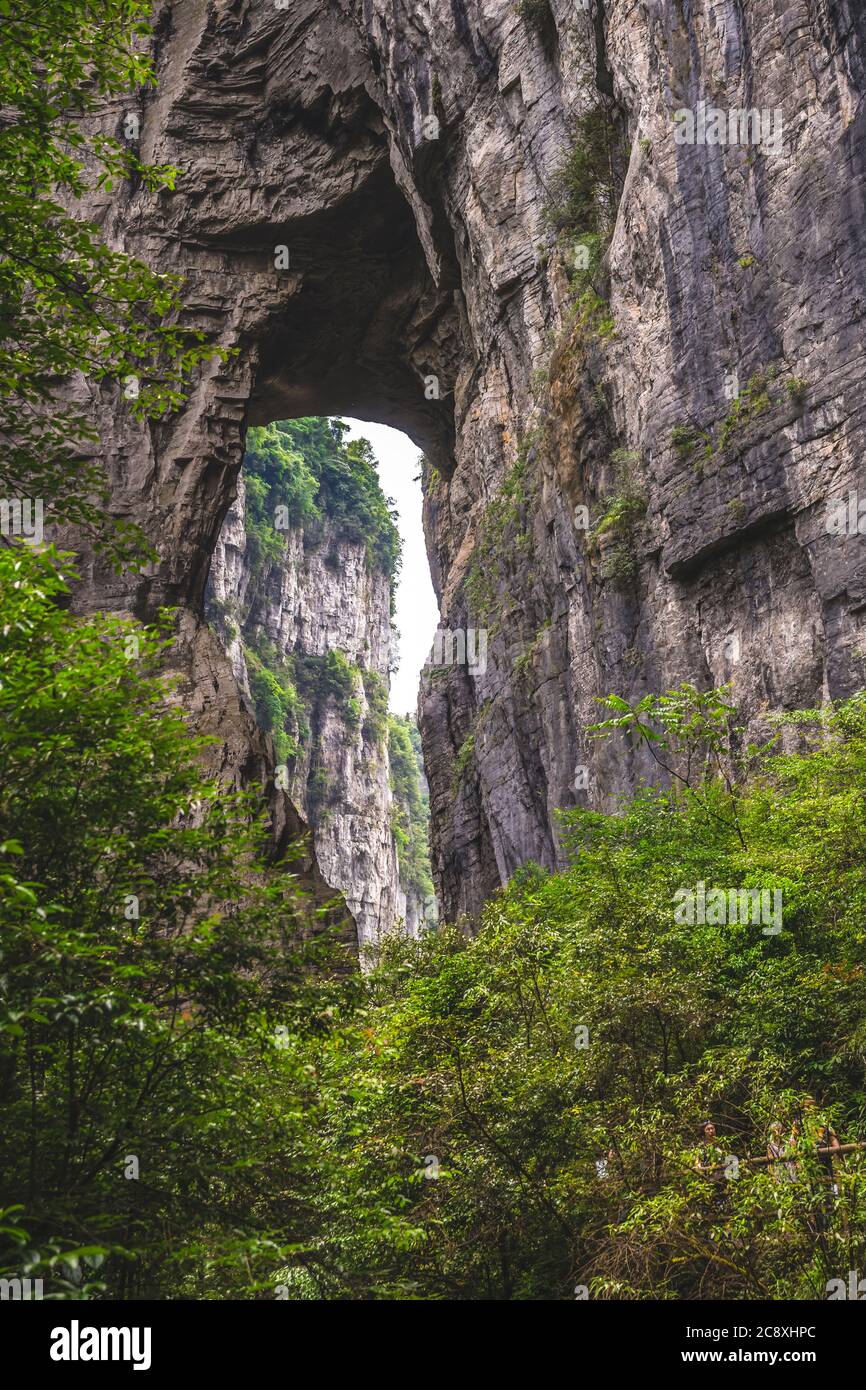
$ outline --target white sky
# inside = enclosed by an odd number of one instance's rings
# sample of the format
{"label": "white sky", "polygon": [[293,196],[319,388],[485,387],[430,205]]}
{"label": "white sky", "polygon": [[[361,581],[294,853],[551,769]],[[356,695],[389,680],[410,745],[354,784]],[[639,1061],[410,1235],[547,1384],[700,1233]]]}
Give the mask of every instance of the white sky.
{"label": "white sky", "polygon": [[394,500],[399,516],[399,528],[403,542],[401,570],[398,581],[395,622],[400,634],[399,668],[391,678],[390,709],[398,714],[415,713],[421,669],[430,652],[439,620],[438,608],[430,577],[422,525],[422,498],[420,481],[415,481],[420,472],[420,452],[406,435],[388,426],[348,419],[350,427],[348,438],[365,438],[370,441],[377,461],[379,478],[385,496]]}

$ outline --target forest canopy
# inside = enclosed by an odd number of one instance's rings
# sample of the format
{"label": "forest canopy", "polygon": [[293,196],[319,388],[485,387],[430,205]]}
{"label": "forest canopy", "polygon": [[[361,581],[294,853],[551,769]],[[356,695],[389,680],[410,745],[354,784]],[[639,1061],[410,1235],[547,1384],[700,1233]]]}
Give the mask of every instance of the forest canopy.
{"label": "forest canopy", "polygon": [[[388,942],[370,976],[342,973],[328,934],[297,933],[306,910],[285,870],[267,868],[256,819],[197,771],[197,749],[156,670],[160,635],[110,616],[71,621],[56,604],[66,563],[24,551],[0,553],[0,618],[9,635],[0,660],[0,842],[4,991],[0,1000],[0,1095],[3,1107],[0,1270],[49,1275],[57,1292],[158,1297],[569,1299],[581,1288],[596,1298],[812,1298],[865,1259],[864,1164],[859,1152],[845,1156],[832,1198],[812,1147],[792,1144],[793,1182],[747,1162],[764,1151],[772,1123],[792,1136],[808,1096],[843,1141],[863,1135],[866,698],[788,720],[803,742],[796,754],[744,748],[726,697],[684,688],[634,709],[615,699],[599,736],[642,738],[652,728],[661,759],[691,755],[688,783],[643,791],[611,816],[571,809],[562,819],[574,866],[557,875],[526,865],[476,922]],[[677,922],[675,896],[687,884],[748,886],[757,879],[784,894],[783,927]],[[738,1176],[720,1185],[694,1167],[699,1124],[711,1115]]]}

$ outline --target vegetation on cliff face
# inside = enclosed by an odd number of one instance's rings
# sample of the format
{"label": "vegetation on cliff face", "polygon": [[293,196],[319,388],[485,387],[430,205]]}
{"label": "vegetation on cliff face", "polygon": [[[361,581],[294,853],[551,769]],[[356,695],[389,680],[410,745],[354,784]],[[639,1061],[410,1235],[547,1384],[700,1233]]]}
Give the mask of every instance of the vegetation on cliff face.
{"label": "vegetation on cliff face", "polygon": [[578,118],[569,150],[552,179],[546,214],[549,221],[559,234],[568,238],[579,236],[609,238],[614,224],[624,172],[628,162],[628,148],[620,131],[615,108],[600,103]]}
{"label": "vegetation on cliff face", "polygon": [[247,533],[259,565],[280,558],[286,530],[290,527],[311,527],[326,516],[336,525],[339,536],[365,545],[369,562],[388,576],[393,588],[399,568],[400,540],[394,508],[382,494],[371,446],[367,440],[345,441],[346,423],[337,419],[308,417],[249,430],[243,468],[247,489]]}
{"label": "vegetation on cliff face", "polygon": [[340,649],[332,649],[322,655],[298,652],[285,656],[260,629],[242,643],[257,724],[273,736],[278,762],[290,762],[308,742],[320,707],[330,702],[349,729],[359,728],[365,708],[361,696],[366,700],[364,735],[375,741],[379,732],[378,703],[382,691],[387,705],[387,689],[370,678],[375,675],[353,665]]}
{"label": "vegetation on cliff face", "polygon": [[532,450],[538,446],[540,434],[536,432],[521,441],[516,459],[500,487],[484,508],[477,524],[475,547],[465,582],[465,594],[470,616],[476,622],[490,623],[494,631],[503,619],[508,601],[507,592],[507,569],[515,551],[526,554],[531,544],[527,528],[528,490],[531,471],[529,460]]}
{"label": "vegetation on cliff face", "polygon": [[603,561],[600,568],[601,576],[624,584],[633,578],[638,568],[635,542],[637,530],[646,512],[647,498],[636,467],[641,461],[639,454],[618,449],[610,456],[615,475],[615,485],[609,494],[604,497],[602,510],[595,522],[589,541],[592,551],[603,549]]}
{"label": "vegetation on cliff face", "polygon": [[429,852],[429,797],[425,783],[419,730],[412,716],[388,715],[388,748],[391,786],[395,801],[392,828],[398,848],[400,879],[403,890],[423,903],[434,895]]}
{"label": "vegetation on cliff face", "polygon": [[[388,577],[392,600],[400,562],[400,538],[394,509],[382,493],[371,448],[367,440],[345,441],[346,425],[341,420],[309,417],[249,430],[244,460],[246,545],[253,584],[285,557],[288,531],[303,531],[305,545],[315,544],[327,522],[333,539],[364,545],[368,563]],[[255,622],[245,622],[240,631],[257,721],[273,737],[279,762],[290,762],[308,741],[321,703],[330,701],[351,729],[363,724],[364,737],[382,746],[386,736],[387,690],[377,673],[355,666],[341,649],[324,653],[282,652]],[[223,620],[234,621],[233,613],[223,614]]]}
{"label": "vegetation on cliff face", "polygon": [[295,680],[295,662],[282,656],[272,642],[259,631],[249,643],[243,642],[244,655],[257,723],[273,737],[276,756],[280,763],[285,763],[296,756],[309,736],[308,705]]}
{"label": "vegetation on cliff face", "polygon": [[[428,841],[429,808],[423,779],[417,730],[412,722],[388,714],[388,686],[378,672],[355,664],[337,647],[322,653],[299,650],[284,651],[264,633],[255,601],[240,631],[257,722],[273,736],[278,762],[289,764],[294,776],[301,767],[307,783],[299,790],[314,829],[323,826],[331,801],[340,797],[339,781],[320,762],[320,735],[326,712],[338,715],[350,740],[360,732],[373,762],[388,749],[393,800],[390,822],[398,857],[400,886],[415,905],[433,897]],[[337,420],[307,418],[250,431],[244,465],[246,496],[245,521],[247,554],[252,563],[248,595],[268,579],[267,571],[286,562],[287,531],[302,535],[305,551],[318,542],[364,544],[368,564],[385,574],[391,586],[391,607],[401,551],[394,510],[382,494],[370,446],[366,441],[344,442],[345,425]],[[310,756],[301,763],[293,762],[304,752]]]}

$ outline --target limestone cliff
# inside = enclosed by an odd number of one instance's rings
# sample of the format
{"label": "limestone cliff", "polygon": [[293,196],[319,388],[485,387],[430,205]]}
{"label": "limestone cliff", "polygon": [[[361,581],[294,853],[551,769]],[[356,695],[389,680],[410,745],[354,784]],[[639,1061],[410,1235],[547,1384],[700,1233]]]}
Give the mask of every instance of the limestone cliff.
{"label": "limestone cliff", "polygon": [[[864,111],[866,19],[855,0],[494,0],[165,0],[155,8],[160,88],[140,102],[143,155],[179,166],[177,190],[154,197],[138,187],[91,204],[109,239],[186,276],[190,320],[239,353],[202,374],[184,411],[157,427],[133,424],[105,389],[100,411],[115,508],[146,526],[163,558],[142,581],[120,581],[91,564],[83,600],[146,612],[169,600],[183,609],[190,650],[208,648],[192,688],[230,689],[230,672],[200,625],[207,570],[235,489],[247,425],[304,415],[351,414],[399,426],[425,450],[427,547],[446,627],[488,631],[485,662],[430,669],[419,709],[431,792],[435,876],[446,913],[471,911],[524,860],[556,863],[555,808],[586,798],[599,805],[649,771],[588,737],[600,691],[630,696],[688,679],[702,686],[727,680],[753,723],[769,708],[813,703],[861,685],[866,568],[860,536],[827,531],[827,506],[859,484],[864,452]],[[677,112],[734,114],[736,138],[683,138]],[[230,775],[243,775],[245,736],[236,722]],[[124,111],[106,112],[105,129],[120,130]]]}
{"label": "limestone cliff", "polygon": [[[261,455],[248,451],[234,502],[225,519],[212,559],[205,610],[226,651],[243,698],[261,728],[272,735],[277,764],[285,769],[286,790],[311,830],[316,860],[326,883],[342,894],[356,924],[359,945],[366,948],[395,927],[415,936],[424,918],[429,863],[422,858],[421,875],[410,873],[408,838],[400,826],[410,822],[409,803],[419,780],[414,763],[398,787],[392,765],[392,720],[387,711],[390,666],[395,656],[391,612],[393,568],[370,557],[370,544],[356,515],[348,526],[326,484],[309,471],[300,452],[293,459],[309,481],[308,518],[276,528],[261,503],[265,485],[254,469]],[[308,434],[338,457],[339,446],[327,421],[303,422]],[[248,506],[248,485],[257,487],[259,522]],[[364,461],[368,486],[379,491],[371,461]],[[387,536],[396,555],[396,530]]]}

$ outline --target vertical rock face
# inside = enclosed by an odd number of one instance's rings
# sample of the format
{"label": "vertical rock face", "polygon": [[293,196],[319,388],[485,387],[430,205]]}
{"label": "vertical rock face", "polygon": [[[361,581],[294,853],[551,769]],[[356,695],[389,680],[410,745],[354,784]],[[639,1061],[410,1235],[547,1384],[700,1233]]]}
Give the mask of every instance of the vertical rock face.
{"label": "vertical rock face", "polygon": [[[864,484],[864,206],[866,18],[851,0],[592,0],[587,11],[570,0],[294,0],[286,11],[264,0],[189,0],[156,6],[160,89],[141,106],[144,156],[180,167],[177,192],[152,197],[138,189],[91,208],[112,241],[188,278],[189,319],[239,354],[202,375],[182,413],[156,428],[132,425],[106,393],[100,409],[116,508],[148,528],[163,559],[134,586],[91,567],[81,601],[150,612],[161,601],[178,604],[199,647],[202,598],[212,552],[234,492],[246,425],[299,415],[346,413],[398,425],[424,449],[428,551],[446,628],[487,630],[485,670],[457,664],[428,672],[419,708],[431,791],[435,876],[446,913],[471,911],[526,859],[557,863],[556,808],[581,802],[603,805],[651,769],[587,735],[601,692],[632,697],[688,679],[701,686],[728,681],[755,730],[766,710],[844,695],[861,683],[866,570],[860,536],[827,532],[828,505]],[[586,114],[602,109],[620,153],[593,191],[611,210],[610,227],[589,227],[578,197],[557,230],[546,213],[570,151],[593,136]],[[676,111],[755,111],[777,122],[763,139],[677,141]],[[568,271],[574,240],[592,230],[600,263],[582,278]],[[121,109],[106,113],[105,129],[120,129]]]}
{"label": "vertical rock face", "polygon": [[275,730],[275,760],[286,769],[289,796],[310,828],[316,862],[328,886],[342,894],[356,924],[359,947],[367,947],[395,928],[417,936],[425,911],[424,899],[402,864],[393,825],[403,808],[392,787],[387,706],[393,632],[390,620],[390,582],[387,574],[370,566],[363,541],[349,539],[338,520],[326,514],[309,527],[293,526],[280,531],[281,548],[277,558],[259,558],[248,530],[244,473],[214,550],[206,599],[205,613],[222,641],[244,702],[268,731],[275,723],[267,702],[275,673],[292,695],[288,735],[280,719]]}

